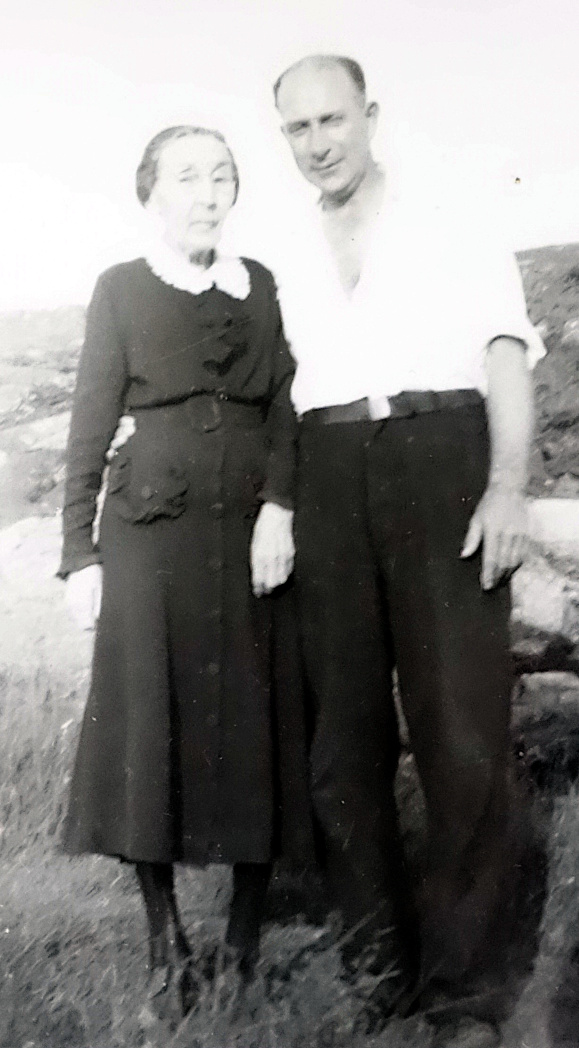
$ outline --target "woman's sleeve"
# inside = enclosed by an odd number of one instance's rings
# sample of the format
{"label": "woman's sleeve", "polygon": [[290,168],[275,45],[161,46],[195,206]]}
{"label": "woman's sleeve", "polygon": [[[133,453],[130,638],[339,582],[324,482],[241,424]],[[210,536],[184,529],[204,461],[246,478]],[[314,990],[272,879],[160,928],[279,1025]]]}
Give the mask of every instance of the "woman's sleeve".
{"label": "woman's sleeve", "polygon": [[74,396],[67,450],[65,494],[63,514],[63,553],[58,575],[62,578],[90,564],[102,562],[100,552],[93,540],[93,527],[96,511],[96,502],[101,486],[107,451],[121,416],[127,377],[124,352],[106,274],[99,278],[87,312],[85,340],[80,359]]}
{"label": "woman's sleeve", "polygon": [[269,442],[269,453],[266,480],[261,496],[263,501],[274,502],[287,509],[293,509],[297,445],[297,419],[290,397],[290,392],[295,370],[295,363],[291,355],[285,338],[280,310],[274,285],[272,280],[272,297],[271,352],[272,370],[267,421]]}

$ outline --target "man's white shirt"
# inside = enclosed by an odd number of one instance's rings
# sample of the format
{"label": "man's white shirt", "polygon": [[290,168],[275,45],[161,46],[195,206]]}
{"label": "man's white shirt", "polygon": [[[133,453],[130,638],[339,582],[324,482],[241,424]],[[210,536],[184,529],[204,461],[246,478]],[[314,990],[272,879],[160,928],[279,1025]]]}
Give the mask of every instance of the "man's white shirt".
{"label": "man's white shirt", "polygon": [[517,338],[526,344],[529,367],[546,353],[541,338],[528,318],[520,274],[514,255],[478,222],[424,204],[388,199],[376,219],[358,284],[348,295],[340,282],[337,267],[322,229],[319,208],[312,207],[294,223],[290,236],[279,241],[274,266],[286,334],[298,366],[291,394],[298,415],[309,409],[347,403],[362,398],[390,397],[404,391],[478,388],[484,396],[487,386],[485,362],[489,342],[502,335]]}

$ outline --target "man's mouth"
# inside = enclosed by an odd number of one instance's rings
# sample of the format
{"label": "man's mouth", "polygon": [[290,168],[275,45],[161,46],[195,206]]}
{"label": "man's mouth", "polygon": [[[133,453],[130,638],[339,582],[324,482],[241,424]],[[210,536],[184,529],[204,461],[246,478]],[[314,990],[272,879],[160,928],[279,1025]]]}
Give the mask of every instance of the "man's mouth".
{"label": "man's mouth", "polygon": [[341,164],[341,160],[337,160],[329,164],[320,165],[313,168],[316,174],[325,175],[333,173]]}

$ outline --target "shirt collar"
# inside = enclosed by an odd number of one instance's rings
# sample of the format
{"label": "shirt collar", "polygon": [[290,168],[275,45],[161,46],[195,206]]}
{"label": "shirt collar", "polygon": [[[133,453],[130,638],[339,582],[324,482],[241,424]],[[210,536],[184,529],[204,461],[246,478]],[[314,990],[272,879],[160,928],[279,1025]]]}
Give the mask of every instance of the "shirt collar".
{"label": "shirt collar", "polygon": [[149,243],[145,255],[145,259],[153,273],[167,284],[195,295],[200,294],[214,287],[241,301],[247,298],[251,289],[250,275],[243,261],[237,257],[217,255],[212,265],[206,269],[188,262],[161,240]]}

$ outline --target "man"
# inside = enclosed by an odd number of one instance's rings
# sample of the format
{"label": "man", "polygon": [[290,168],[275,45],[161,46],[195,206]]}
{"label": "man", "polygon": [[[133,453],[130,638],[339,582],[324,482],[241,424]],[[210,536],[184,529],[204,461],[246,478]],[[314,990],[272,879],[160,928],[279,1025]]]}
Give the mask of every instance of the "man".
{"label": "man", "polygon": [[[402,704],[425,797],[428,826],[427,857],[418,895],[421,924],[420,988],[454,986],[481,963],[508,853],[507,757],[511,683],[508,644],[509,594],[504,584],[521,561],[526,528],[525,490],[532,419],[530,367],[545,351],[527,316],[515,259],[481,240],[475,245],[459,223],[446,222],[437,210],[395,199],[370,150],[379,108],[367,101],[363,71],[356,62],[334,55],[307,57],[283,72],[274,88],[284,133],[302,175],[320,191],[318,210],[297,242],[298,258],[279,260],[278,277],[284,321],[297,366],[292,395],[301,422],[296,526],[296,562],[306,666],[317,714],[311,756],[313,803],[322,834],[330,885],[350,933],[343,960],[350,972],[372,952],[374,973],[394,958],[410,976],[413,967],[412,918],[393,793],[400,744],[390,681],[396,665]],[[401,981],[389,980],[392,995],[383,1010],[392,1006]]]}

